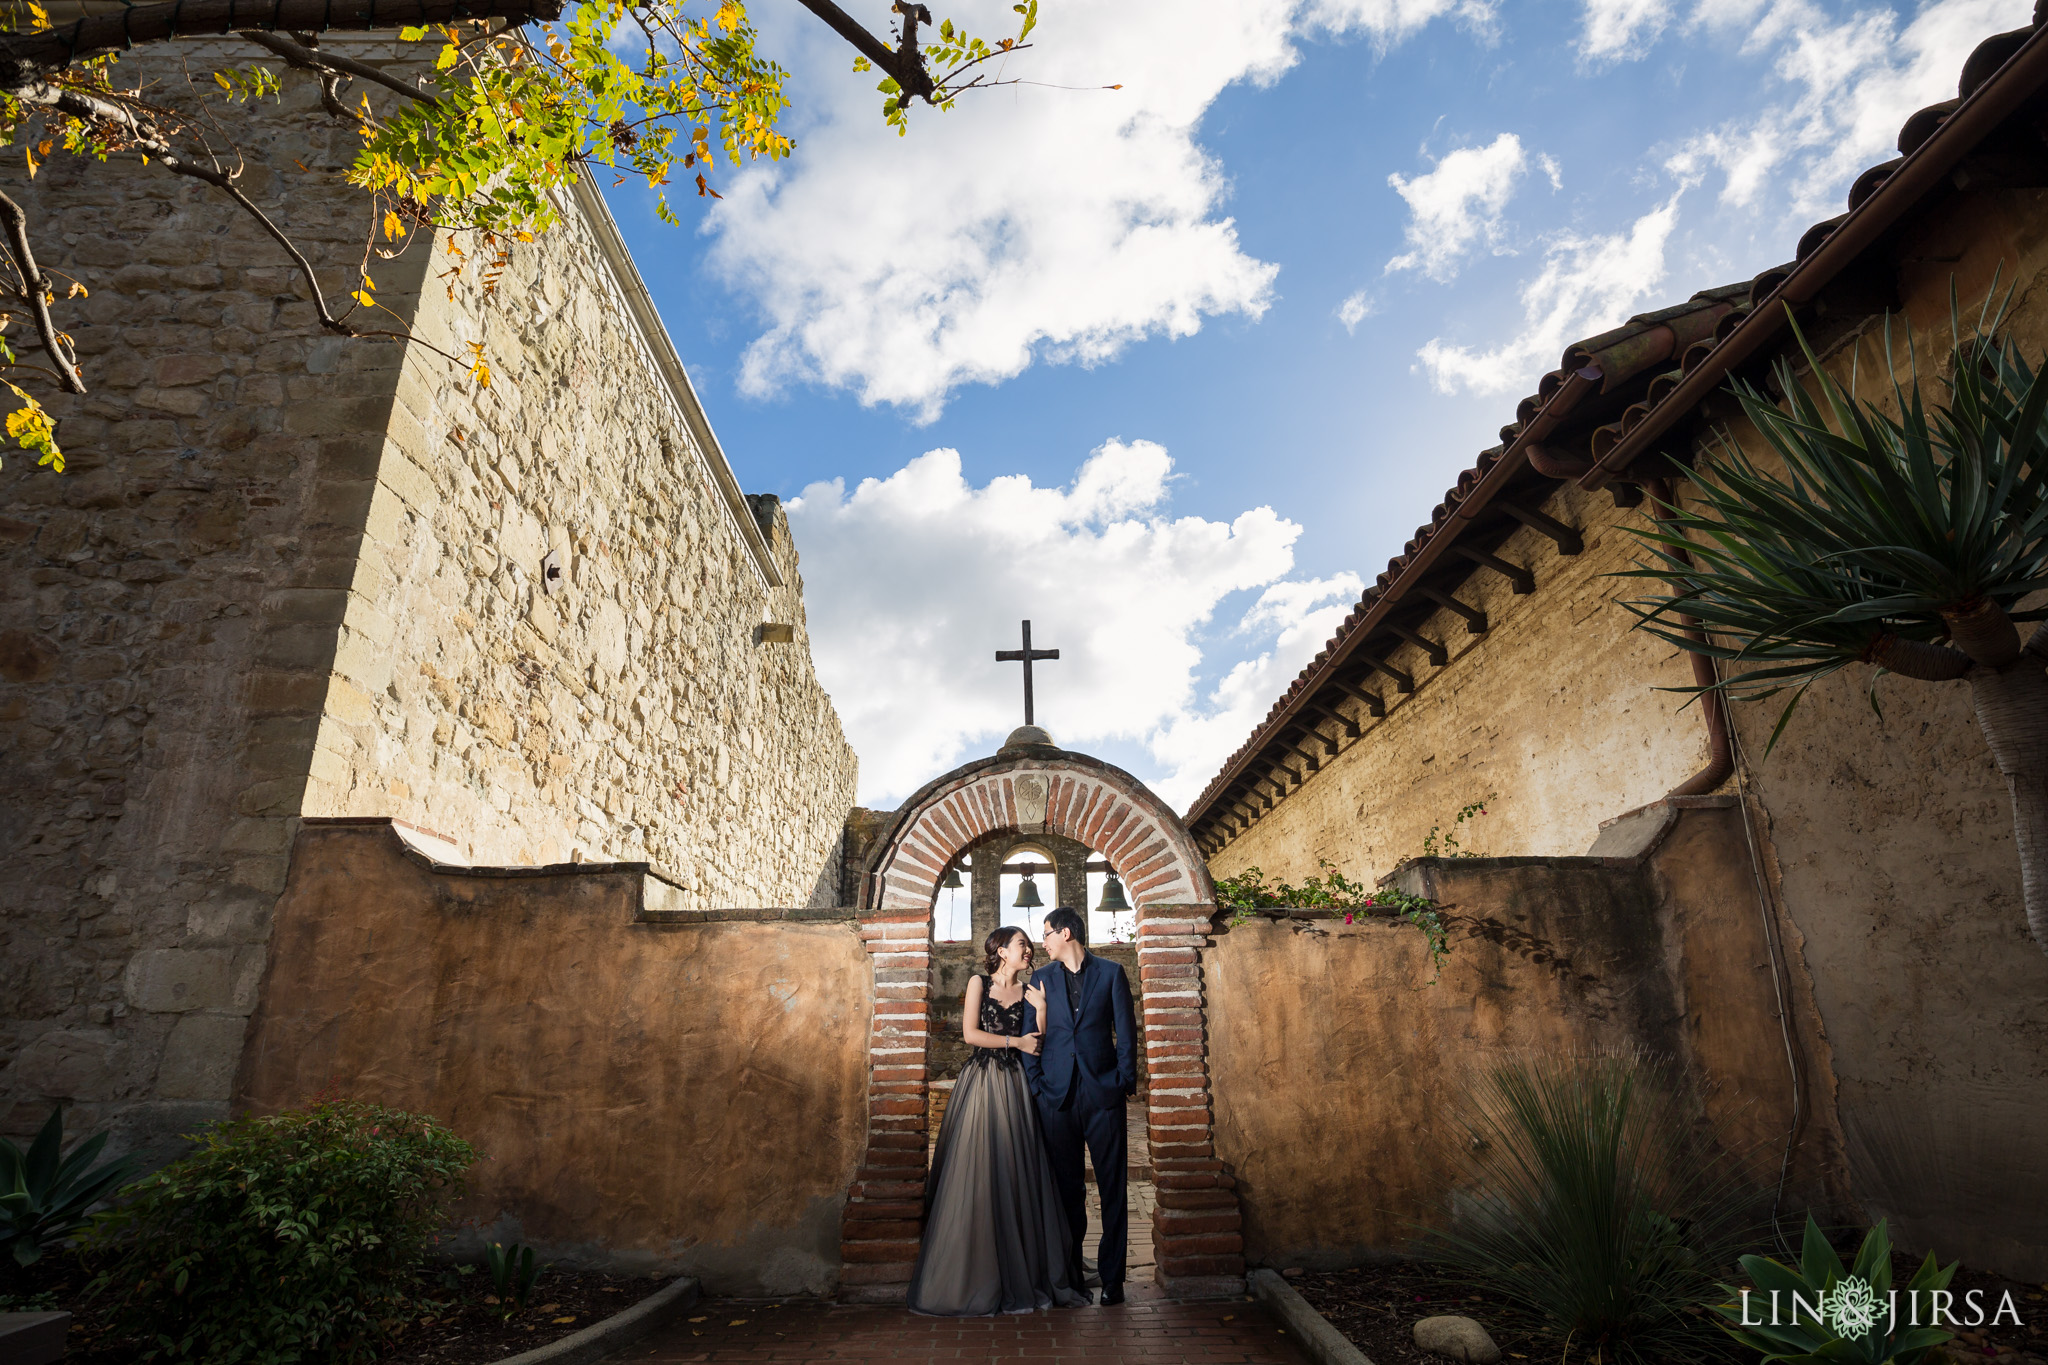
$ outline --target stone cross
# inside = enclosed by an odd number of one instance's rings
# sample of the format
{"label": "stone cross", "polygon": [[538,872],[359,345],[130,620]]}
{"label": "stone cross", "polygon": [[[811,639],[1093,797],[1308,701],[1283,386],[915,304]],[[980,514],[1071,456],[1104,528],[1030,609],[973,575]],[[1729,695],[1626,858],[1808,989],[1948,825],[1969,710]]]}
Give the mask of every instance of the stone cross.
{"label": "stone cross", "polygon": [[998,650],[995,657],[998,662],[1021,662],[1023,666],[1024,700],[1024,718],[1026,726],[1034,724],[1033,666],[1035,660],[1059,659],[1059,650],[1034,650],[1031,645],[1031,622],[1025,619],[1022,623],[1022,648],[1018,650]]}

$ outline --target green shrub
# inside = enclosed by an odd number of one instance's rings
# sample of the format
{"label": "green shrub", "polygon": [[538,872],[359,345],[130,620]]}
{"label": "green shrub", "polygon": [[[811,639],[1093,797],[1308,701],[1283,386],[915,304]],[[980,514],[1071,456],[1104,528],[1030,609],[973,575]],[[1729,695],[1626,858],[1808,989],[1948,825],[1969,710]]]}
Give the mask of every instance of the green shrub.
{"label": "green shrub", "polygon": [[89,1210],[141,1169],[133,1157],[127,1157],[95,1166],[94,1162],[110,1137],[104,1132],[86,1139],[67,1157],[60,1156],[63,1144],[62,1110],[54,1109],[26,1153],[9,1139],[0,1138],[0,1244],[20,1267],[31,1266],[49,1249],[87,1226]]}
{"label": "green shrub", "polygon": [[431,1118],[346,1100],[326,1100],[302,1110],[217,1124],[197,1137],[197,1151],[134,1186],[129,1202],[103,1219],[93,1238],[98,1250],[114,1258],[93,1289],[114,1295],[119,1328],[151,1344],[147,1358],[192,1359],[215,1365],[288,1365],[291,1361],[369,1361],[407,1310],[415,1272],[477,1152]]}
{"label": "green shrub", "polygon": [[1449,1228],[1430,1237],[1428,1251],[1466,1279],[1535,1319],[1576,1361],[1651,1365],[1730,1358],[1730,1345],[1700,1311],[1747,1238],[1750,1197],[1739,1175],[1697,1141],[1668,1090],[1657,1083],[1655,1066],[1637,1054],[1514,1062],[1496,1069],[1471,1097],[1457,1156],[1472,1187]]}
{"label": "green shrub", "polygon": [[1814,1365],[1918,1365],[1933,1348],[1953,1335],[1929,1324],[1936,1320],[1934,1293],[1946,1290],[1958,1266],[1940,1268],[1930,1252],[1895,1303],[1892,1298],[1891,1248],[1884,1221],[1867,1233],[1853,1265],[1847,1269],[1809,1214],[1800,1264],[1791,1268],[1762,1256],[1744,1255],[1739,1262],[1757,1291],[1749,1294],[1723,1284],[1724,1301],[1715,1307],[1731,1337],[1763,1355],[1763,1364]]}

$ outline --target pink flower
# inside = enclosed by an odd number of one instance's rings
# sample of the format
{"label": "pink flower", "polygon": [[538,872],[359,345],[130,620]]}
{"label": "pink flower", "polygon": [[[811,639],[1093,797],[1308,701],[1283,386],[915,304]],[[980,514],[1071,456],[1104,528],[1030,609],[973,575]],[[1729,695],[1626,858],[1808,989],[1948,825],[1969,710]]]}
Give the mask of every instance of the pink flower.
{"label": "pink flower", "polygon": [[1344,917],[1344,923],[1350,926],[1353,922],[1353,913],[1347,912]]}

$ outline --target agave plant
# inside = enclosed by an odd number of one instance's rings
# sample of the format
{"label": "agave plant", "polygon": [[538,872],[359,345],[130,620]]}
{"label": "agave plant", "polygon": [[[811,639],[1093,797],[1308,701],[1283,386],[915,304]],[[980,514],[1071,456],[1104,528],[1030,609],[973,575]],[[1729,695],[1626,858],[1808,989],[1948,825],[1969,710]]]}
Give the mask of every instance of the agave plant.
{"label": "agave plant", "polygon": [[131,1156],[94,1166],[110,1135],[103,1132],[86,1139],[68,1156],[61,1156],[63,1141],[62,1110],[54,1110],[25,1154],[13,1141],[0,1137],[0,1247],[8,1247],[15,1262],[24,1267],[34,1264],[48,1249],[86,1226],[90,1209],[138,1173],[139,1165]]}
{"label": "agave plant", "polygon": [[1748,1192],[1740,1170],[1702,1145],[1648,1058],[1631,1055],[1517,1061],[1497,1068],[1469,1099],[1456,1156],[1469,1188],[1450,1227],[1427,1238],[1428,1251],[1474,1285],[1536,1319],[1579,1360],[1640,1365],[1732,1359],[1733,1349],[1698,1312],[1752,1233]]}
{"label": "agave plant", "polygon": [[[2023,598],[2048,586],[2048,391],[2014,344],[1997,339],[2005,309],[1986,306],[1968,331],[1951,299],[1952,349],[1936,383],[1942,399],[1929,407],[1910,345],[1910,386],[1892,381],[1896,418],[1840,387],[1799,335],[1819,396],[1809,393],[1782,359],[1775,370],[1782,408],[1745,381],[1732,386],[1744,412],[1784,467],[1784,474],[1759,468],[1725,432],[1693,475],[1699,509],[1659,504],[1654,525],[1634,530],[1657,560],[1626,575],[1669,583],[1672,594],[1625,603],[1645,629],[1683,649],[1722,660],[1724,676],[1709,688],[1749,701],[1791,689],[1770,740],[1774,746],[1808,686],[1855,663],[1876,664],[1871,696],[1884,673],[1933,682],[1963,679],[1972,689],[1977,722],[2011,793],[2028,925],[2038,945],[2048,953],[2048,634],[2036,627],[2023,645],[2016,623],[2041,620],[2048,612],[2018,609]],[[1685,616],[1699,620],[1707,639],[1689,631]],[[1884,350],[1893,376],[1890,330],[1888,319]]]}
{"label": "agave plant", "polygon": [[1884,1221],[1868,1232],[1851,1267],[1846,1268],[1809,1214],[1799,1267],[1789,1267],[1762,1256],[1746,1255],[1739,1261],[1755,1288],[1745,1291],[1722,1285],[1727,1301],[1714,1307],[1730,1337],[1763,1355],[1762,1365],[1916,1365],[1952,1335],[1921,1322],[1935,1318],[1933,1293],[1946,1290],[1957,1267],[1940,1268],[1930,1252],[1897,1300],[1892,1294],[1891,1247]]}

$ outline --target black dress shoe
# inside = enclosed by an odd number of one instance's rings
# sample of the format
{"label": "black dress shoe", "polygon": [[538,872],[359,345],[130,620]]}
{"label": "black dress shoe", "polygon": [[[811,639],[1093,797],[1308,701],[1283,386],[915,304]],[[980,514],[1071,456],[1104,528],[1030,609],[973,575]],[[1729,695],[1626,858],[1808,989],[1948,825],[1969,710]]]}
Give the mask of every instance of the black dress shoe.
{"label": "black dress shoe", "polygon": [[1124,1288],[1121,1284],[1104,1286],[1100,1296],[1100,1303],[1105,1306],[1119,1305],[1125,1302]]}

